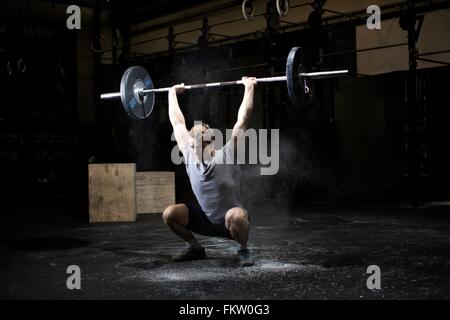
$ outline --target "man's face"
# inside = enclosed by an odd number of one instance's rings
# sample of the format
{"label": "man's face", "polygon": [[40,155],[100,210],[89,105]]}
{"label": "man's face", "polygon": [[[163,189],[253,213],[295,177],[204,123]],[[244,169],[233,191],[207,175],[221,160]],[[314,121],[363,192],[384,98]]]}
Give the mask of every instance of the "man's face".
{"label": "man's face", "polygon": [[203,156],[205,152],[204,152],[210,143],[211,142],[205,139],[205,134],[207,130],[203,125],[196,125],[191,131],[190,147],[194,152],[194,153],[199,161],[203,160]]}

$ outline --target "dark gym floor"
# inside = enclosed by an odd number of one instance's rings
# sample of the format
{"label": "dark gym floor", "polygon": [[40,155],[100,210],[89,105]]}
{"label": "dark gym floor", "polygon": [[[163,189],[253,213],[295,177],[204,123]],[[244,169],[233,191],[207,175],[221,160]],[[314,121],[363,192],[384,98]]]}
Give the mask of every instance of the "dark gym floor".
{"label": "dark gym floor", "polygon": [[[250,246],[257,261],[255,267],[241,268],[235,256],[236,245],[231,241],[213,238],[198,237],[208,253],[208,260],[173,264],[169,258],[185,245],[163,226],[159,214],[141,215],[135,223],[106,224],[88,224],[75,219],[69,221],[56,218],[39,219],[39,211],[32,219],[21,219],[21,214],[30,216],[23,212],[16,212],[14,221],[1,224],[0,298],[7,299],[184,299],[426,299],[450,299],[450,293],[450,208],[450,204],[430,205],[414,208],[408,206],[333,208],[322,205],[313,205],[295,209],[282,209],[275,204],[268,204],[257,210],[251,207],[253,224]],[[67,290],[66,285],[66,267],[73,264],[81,268],[81,290]],[[381,268],[381,290],[372,291],[366,288],[367,267],[374,264]]]}

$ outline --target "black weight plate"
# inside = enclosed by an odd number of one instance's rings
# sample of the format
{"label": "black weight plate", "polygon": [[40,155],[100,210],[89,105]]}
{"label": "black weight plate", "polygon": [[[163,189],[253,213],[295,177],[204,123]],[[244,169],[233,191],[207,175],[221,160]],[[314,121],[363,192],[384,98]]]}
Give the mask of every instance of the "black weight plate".
{"label": "black weight plate", "polygon": [[132,66],[125,71],[121,79],[120,90],[122,103],[125,110],[130,117],[134,119],[145,119],[150,115],[153,109],[155,101],[155,93],[148,93],[142,96],[137,92],[141,89],[153,89],[153,83],[149,75],[145,69],[139,66]]}
{"label": "black weight plate", "polygon": [[303,66],[301,60],[301,51],[300,47],[293,47],[290,51],[287,59],[286,66],[286,78],[287,86],[289,97],[293,105],[300,108],[307,104],[309,99],[309,95],[305,91],[304,82],[300,79],[299,74],[304,73]]}

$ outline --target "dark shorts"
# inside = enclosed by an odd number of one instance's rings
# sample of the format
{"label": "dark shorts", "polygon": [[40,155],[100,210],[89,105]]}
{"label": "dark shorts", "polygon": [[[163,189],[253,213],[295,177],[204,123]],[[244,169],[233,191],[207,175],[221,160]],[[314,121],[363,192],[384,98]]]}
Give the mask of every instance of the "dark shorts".
{"label": "dark shorts", "polygon": [[195,233],[206,236],[215,237],[220,237],[229,239],[233,239],[229,231],[225,226],[225,221],[219,224],[215,224],[211,222],[203,211],[199,206],[186,204],[189,211],[189,219],[187,229]]}

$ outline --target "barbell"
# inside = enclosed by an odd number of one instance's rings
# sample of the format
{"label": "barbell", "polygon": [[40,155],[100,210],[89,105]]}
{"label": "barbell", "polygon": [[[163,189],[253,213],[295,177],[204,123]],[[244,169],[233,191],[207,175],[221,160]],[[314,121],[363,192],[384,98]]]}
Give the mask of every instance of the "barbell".
{"label": "barbell", "polygon": [[[152,79],[145,69],[139,66],[132,66],[125,71],[121,79],[120,86],[120,92],[107,93],[101,94],[101,100],[120,98],[123,106],[128,115],[134,119],[146,119],[151,113],[155,103],[155,93],[164,92],[168,92],[171,87],[159,88],[154,88]],[[286,62],[286,75],[282,76],[260,78],[256,78],[256,83],[286,82],[289,97],[293,105],[300,107],[306,105],[311,95],[311,93],[307,85],[307,80],[331,78],[347,75],[348,70],[323,71],[306,73],[300,59],[300,47],[295,47],[291,49]],[[242,80],[218,82],[188,85],[185,85],[185,90],[204,88],[229,86],[243,84]]]}

